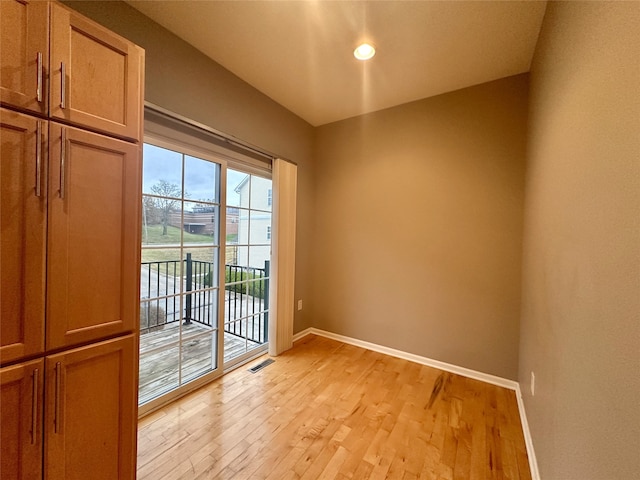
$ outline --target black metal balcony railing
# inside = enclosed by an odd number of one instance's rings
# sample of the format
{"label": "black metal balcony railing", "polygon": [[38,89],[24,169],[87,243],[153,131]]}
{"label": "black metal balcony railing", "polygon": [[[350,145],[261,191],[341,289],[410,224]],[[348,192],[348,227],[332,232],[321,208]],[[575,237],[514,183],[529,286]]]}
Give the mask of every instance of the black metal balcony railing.
{"label": "black metal balcony railing", "polygon": [[[188,252],[182,271],[179,260],[173,260],[142,262],[140,333],[146,333],[168,324],[182,320],[186,323],[195,322],[209,327],[214,326],[217,313],[218,293],[216,287],[214,263],[194,260]],[[268,338],[267,332],[269,301],[269,261],[265,261],[264,268],[245,267],[236,265],[225,265],[225,307],[224,332],[259,343],[265,343]],[[180,311],[180,293],[184,293],[183,312]]]}

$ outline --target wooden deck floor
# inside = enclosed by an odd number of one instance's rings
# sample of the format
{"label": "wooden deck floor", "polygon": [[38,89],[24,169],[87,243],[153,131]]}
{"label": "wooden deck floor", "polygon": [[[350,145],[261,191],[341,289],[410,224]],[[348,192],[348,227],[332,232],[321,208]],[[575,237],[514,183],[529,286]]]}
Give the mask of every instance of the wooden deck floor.
{"label": "wooden deck floor", "polygon": [[[194,322],[188,325],[182,325],[182,371],[180,376],[178,359],[179,353],[178,344],[181,334],[178,322],[172,322],[155,331],[141,334],[140,339],[139,394],[139,402],[144,403],[178,386],[180,382],[185,383],[192,379],[210,371],[216,367],[215,361],[217,356],[216,350],[212,348],[212,344],[217,345],[216,331],[210,328]],[[224,332],[224,362],[261,345]]]}
{"label": "wooden deck floor", "polygon": [[510,390],[320,337],[309,335],[297,342],[293,349],[277,357],[274,363],[252,375],[244,368],[232,371],[208,385],[142,419],[138,431],[138,479],[319,479],[500,479],[527,480],[531,478],[515,394]]}

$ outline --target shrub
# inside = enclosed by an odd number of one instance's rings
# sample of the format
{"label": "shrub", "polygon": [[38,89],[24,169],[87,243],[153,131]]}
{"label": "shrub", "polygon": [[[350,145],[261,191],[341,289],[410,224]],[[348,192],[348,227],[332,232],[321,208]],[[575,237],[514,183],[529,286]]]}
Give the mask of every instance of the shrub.
{"label": "shrub", "polygon": [[157,326],[166,324],[166,312],[162,307],[145,302],[141,305],[140,312],[140,329],[145,329]]}
{"label": "shrub", "polygon": [[[268,280],[259,280],[263,277],[248,272],[245,270],[235,270],[225,269],[225,289],[228,291],[232,291],[238,293],[247,294],[264,300],[267,292],[267,284]],[[204,275],[202,282],[206,287],[212,286],[212,272],[210,271]],[[234,283],[237,282],[245,282],[249,280],[249,283]],[[251,280],[257,280],[252,282]]]}
{"label": "shrub", "polygon": [[[248,272],[245,270],[235,270],[231,271],[227,269],[225,273],[226,290],[238,293],[247,294],[264,300],[267,292],[267,284],[268,280],[259,280],[263,277]],[[239,282],[244,282],[249,280],[249,283],[237,283],[230,285],[228,283]]]}

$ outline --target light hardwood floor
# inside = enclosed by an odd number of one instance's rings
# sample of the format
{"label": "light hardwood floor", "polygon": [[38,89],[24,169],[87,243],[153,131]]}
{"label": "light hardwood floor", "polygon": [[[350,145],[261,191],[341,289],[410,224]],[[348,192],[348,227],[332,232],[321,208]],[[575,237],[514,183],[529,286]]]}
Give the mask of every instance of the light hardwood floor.
{"label": "light hardwood floor", "polygon": [[266,356],[230,373],[184,398],[140,420],[138,454],[138,479],[145,479],[353,479],[531,479],[515,395],[513,391],[310,334],[297,342],[293,349],[275,358],[275,362],[254,375],[246,369],[263,360]]}

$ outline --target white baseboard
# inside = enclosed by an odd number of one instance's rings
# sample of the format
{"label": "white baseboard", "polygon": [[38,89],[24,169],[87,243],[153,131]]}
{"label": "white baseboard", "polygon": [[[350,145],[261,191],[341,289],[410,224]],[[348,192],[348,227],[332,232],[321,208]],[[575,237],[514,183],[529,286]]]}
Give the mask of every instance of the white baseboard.
{"label": "white baseboard", "polygon": [[516,390],[516,395],[519,411],[527,452],[530,468],[532,480],[540,480],[540,476],[532,438],[528,423],[521,391],[519,383]]}
{"label": "white baseboard", "polygon": [[421,356],[380,345],[318,329],[311,327],[294,335],[293,340],[295,341],[309,334],[313,334],[381,353],[453,373],[509,389],[515,391],[518,387],[518,383],[512,380],[484,373]]}
{"label": "white baseboard", "polygon": [[312,334],[312,330],[318,330],[313,328],[309,327],[293,335],[292,340],[294,342],[310,334]]}
{"label": "white baseboard", "polygon": [[376,352],[403,359],[463,376],[515,391],[525,440],[532,478],[532,480],[540,480],[533,444],[527,420],[519,383],[515,381],[458,366],[384,346],[310,327],[292,336],[294,342],[310,334],[326,337],[343,343],[356,346]]}

